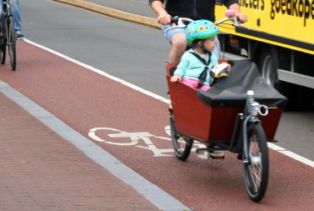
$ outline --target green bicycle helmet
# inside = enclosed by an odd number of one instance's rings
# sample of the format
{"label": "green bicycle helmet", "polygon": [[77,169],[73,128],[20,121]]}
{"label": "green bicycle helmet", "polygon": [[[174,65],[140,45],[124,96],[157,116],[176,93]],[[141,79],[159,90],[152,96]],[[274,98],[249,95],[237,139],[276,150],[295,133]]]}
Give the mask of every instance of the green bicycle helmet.
{"label": "green bicycle helmet", "polygon": [[213,22],[206,20],[195,20],[197,21],[193,21],[188,24],[186,30],[186,34],[188,45],[190,45],[196,40],[203,40],[211,38],[214,38],[217,34],[218,36],[218,28]]}

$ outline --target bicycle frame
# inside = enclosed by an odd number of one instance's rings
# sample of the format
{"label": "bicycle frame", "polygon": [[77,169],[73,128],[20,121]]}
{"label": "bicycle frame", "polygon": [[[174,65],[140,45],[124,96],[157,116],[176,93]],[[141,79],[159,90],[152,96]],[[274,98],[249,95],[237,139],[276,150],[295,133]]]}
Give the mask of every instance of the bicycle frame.
{"label": "bicycle frame", "polygon": [[[254,99],[254,92],[250,90],[246,93],[248,94],[244,111],[242,133],[243,135],[243,147],[244,151],[243,154],[244,155],[243,162],[249,162],[248,159],[248,151],[247,153],[248,145],[248,140],[247,136],[248,128],[249,123],[257,124],[261,124],[261,122],[259,118],[258,119],[258,114],[262,116],[264,116],[268,115],[268,107],[265,105],[261,105],[257,102]],[[261,108],[262,109],[266,110],[263,112],[261,112]]]}
{"label": "bicycle frame", "polygon": [[[248,96],[246,101],[246,105],[244,108],[243,113],[238,113],[236,119],[235,117],[235,121],[231,138],[229,145],[226,150],[231,151],[238,152],[232,149],[237,146],[235,145],[239,143],[237,142],[241,140],[242,140],[243,147],[240,148],[243,149],[243,156],[244,154],[243,162],[248,162],[248,151],[247,153],[248,139],[247,134],[248,130],[248,126],[250,123],[255,124],[261,124],[261,121],[257,115],[266,116],[268,115],[268,107],[264,105],[260,105],[259,103],[254,100],[253,95],[254,97],[254,92],[250,90],[248,92]],[[266,110],[263,112],[261,112],[261,109]]]}

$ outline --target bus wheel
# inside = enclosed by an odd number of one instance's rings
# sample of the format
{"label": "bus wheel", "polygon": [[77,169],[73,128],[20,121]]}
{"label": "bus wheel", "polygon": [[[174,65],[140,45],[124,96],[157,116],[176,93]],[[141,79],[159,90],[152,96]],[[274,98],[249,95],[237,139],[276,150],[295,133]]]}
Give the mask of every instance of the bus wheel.
{"label": "bus wheel", "polygon": [[267,84],[271,85],[276,88],[278,88],[278,82],[279,84],[278,75],[278,63],[279,63],[278,59],[278,55],[276,50],[274,47],[270,47],[266,46],[268,47],[264,47],[261,52],[259,61],[258,65],[260,72],[262,76],[265,80]]}

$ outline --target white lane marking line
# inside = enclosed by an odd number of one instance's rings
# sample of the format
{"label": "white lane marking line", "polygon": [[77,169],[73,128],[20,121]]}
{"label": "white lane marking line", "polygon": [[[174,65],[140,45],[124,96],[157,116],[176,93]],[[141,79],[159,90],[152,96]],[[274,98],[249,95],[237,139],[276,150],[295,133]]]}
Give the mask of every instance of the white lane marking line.
{"label": "white lane marking line", "polygon": [[130,186],[145,198],[161,210],[192,210],[175,198],[131,169],[115,157],[89,139],[85,137],[52,114],[30,99],[20,93],[2,80],[0,80],[0,91],[6,96],[25,110],[49,128],[55,132],[65,140],[76,147],[88,157],[101,166],[106,170]]}
{"label": "white lane marking line", "polygon": [[[142,93],[146,95],[154,98],[162,102],[169,104],[170,102],[169,100],[163,97],[151,92],[132,84],[126,81],[111,75],[100,70],[96,68],[69,57],[61,53],[55,51],[42,45],[38,44],[27,39],[24,39],[26,42],[51,53],[69,61],[81,66],[94,72],[113,80],[131,88]],[[314,161],[311,160],[295,153],[284,148],[280,147],[282,149],[277,152],[284,151],[286,152],[283,154],[304,164],[314,167]],[[280,146],[278,146],[274,144],[270,144],[271,148],[275,146],[279,147]]]}
{"label": "white lane marking line", "polygon": [[268,143],[268,147],[275,151],[276,151],[285,155],[294,159],[298,161],[314,168],[314,161],[308,159],[300,155],[288,150],[284,148],[279,146],[272,143]]}
{"label": "white lane marking line", "polygon": [[86,64],[67,56],[63,54],[46,47],[36,43],[27,39],[24,39],[24,41],[35,46],[51,53],[64,59],[83,67],[92,71],[122,84],[133,89],[142,93],[146,95],[154,98],[165,103],[168,103],[168,105],[170,101],[167,99],[163,97],[144,89],[128,82],[124,80],[111,75],[107,73],[96,68]]}

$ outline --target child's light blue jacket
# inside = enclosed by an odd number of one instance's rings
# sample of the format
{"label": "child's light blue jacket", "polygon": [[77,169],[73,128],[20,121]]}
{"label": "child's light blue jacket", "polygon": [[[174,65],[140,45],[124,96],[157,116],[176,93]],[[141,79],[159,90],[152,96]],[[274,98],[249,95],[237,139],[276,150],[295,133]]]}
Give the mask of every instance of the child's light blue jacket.
{"label": "child's light blue jacket", "polygon": [[[180,62],[177,67],[174,73],[174,75],[179,75],[183,77],[184,78],[190,78],[199,79],[200,74],[201,74],[205,67],[205,65],[194,55],[190,52],[196,52],[192,49],[186,51],[181,58]],[[218,64],[218,59],[212,52],[210,60],[212,61],[208,65],[210,69],[214,65]],[[204,84],[210,86],[210,85],[213,80],[213,79],[210,75],[209,71],[208,70],[206,77],[206,81],[205,79]]]}

